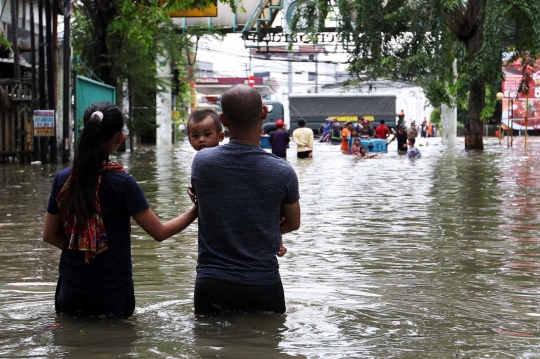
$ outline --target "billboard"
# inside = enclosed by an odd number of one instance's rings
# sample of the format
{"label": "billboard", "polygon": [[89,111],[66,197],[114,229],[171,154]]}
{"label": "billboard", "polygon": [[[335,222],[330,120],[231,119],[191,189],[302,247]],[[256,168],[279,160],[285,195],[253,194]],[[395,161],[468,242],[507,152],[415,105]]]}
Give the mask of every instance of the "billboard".
{"label": "billboard", "polygon": [[[169,16],[174,18],[177,17],[218,17],[218,11],[217,7],[218,5],[217,0],[213,0],[210,5],[204,8],[192,8],[179,11],[174,11],[168,12]],[[167,2],[163,0],[161,2],[162,6]]]}
{"label": "billboard", "polygon": [[[505,59],[503,65],[504,80],[502,84],[502,88],[504,97],[502,101],[502,122],[505,127],[511,127],[515,129],[525,129],[525,122],[527,117],[527,129],[540,129],[540,59],[536,60],[533,65],[529,65],[524,69],[523,61],[519,59],[512,61]],[[523,79],[524,70],[530,77],[529,89],[528,93],[521,93],[518,91]]]}

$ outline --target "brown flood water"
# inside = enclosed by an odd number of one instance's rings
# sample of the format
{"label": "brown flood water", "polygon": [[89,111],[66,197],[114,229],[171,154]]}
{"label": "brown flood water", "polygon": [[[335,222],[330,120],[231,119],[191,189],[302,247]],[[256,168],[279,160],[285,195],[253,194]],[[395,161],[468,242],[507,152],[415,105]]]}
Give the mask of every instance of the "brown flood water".
{"label": "brown flood water", "polygon": [[[414,161],[396,154],[395,141],[381,159],[361,160],[340,154],[338,146],[316,144],[314,160],[296,160],[294,146],[289,151],[289,161],[298,174],[301,188],[302,225],[299,231],[283,237],[289,253],[279,261],[288,306],[286,314],[243,314],[203,319],[193,317],[193,290],[197,252],[197,224],[159,245],[133,223],[132,245],[135,289],[137,302],[135,315],[128,320],[66,318],[55,316],[53,300],[60,251],[41,241],[42,224],[52,179],[61,166],[0,165],[0,358],[348,358],[540,358],[540,218],[540,139],[532,138],[526,151],[519,137],[510,149],[493,139],[487,139],[485,152],[464,152],[463,143],[448,149],[436,138],[421,146],[422,158]],[[185,190],[189,182],[191,161],[195,152],[185,143],[167,149],[143,148],[133,155],[121,154],[118,159],[142,186],[153,209],[162,220],[171,219],[190,206]]]}

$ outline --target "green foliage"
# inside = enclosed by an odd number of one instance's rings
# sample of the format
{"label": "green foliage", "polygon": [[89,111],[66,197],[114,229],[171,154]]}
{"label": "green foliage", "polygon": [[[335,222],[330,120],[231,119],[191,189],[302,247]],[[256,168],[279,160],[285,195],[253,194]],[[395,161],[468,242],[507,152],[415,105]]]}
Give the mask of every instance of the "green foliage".
{"label": "green foliage", "polygon": [[12,52],[11,44],[8,40],[3,33],[0,33],[0,48],[2,47],[7,49],[10,52]]}
{"label": "green foliage", "polygon": [[[131,113],[130,130],[140,134],[156,128],[155,118],[156,95],[165,91],[170,91],[170,80],[156,78],[157,70],[156,59],[161,56],[170,60],[171,64],[180,71],[180,82],[177,103],[180,109],[189,101],[189,74],[186,68],[193,67],[193,63],[188,66],[190,55],[196,53],[199,38],[208,34],[214,37],[214,32],[202,27],[192,27],[185,33],[173,23],[167,12],[196,7],[205,8],[212,4],[213,0],[177,0],[164,3],[158,0],[83,0],[74,3],[75,11],[73,25],[73,37],[74,55],[79,55],[87,66],[106,83],[117,87],[119,93],[118,100],[127,95],[135,108]],[[125,82],[130,90],[122,94],[122,86]],[[223,1],[234,8],[234,0]]]}
{"label": "green foliage", "polygon": [[439,108],[434,108],[430,114],[430,122],[433,123],[437,124],[441,123],[441,113]]}
{"label": "green foliage", "polygon": [[[469,109],[469,121],[479,121],[493,112],[494,96],[503,77],[502,68],[502,52],[514,50],[536,59],[540,53],[540,1],[504,0],[387,0],[335,0],[334,5],[326,2],[326,7],[339,14],[340,19],[338,31],[343,41],[343,46],[349,54],[349,72],[359,82],[374,79],[411,80],[424,88],[427,97],[434,106],[446,105]],[[292,27],[298,30],[299,19],[316,14],[324,15],[328,12],[319,12],[322,4],[317,0],[299,0]],[[322,20],[307,22],[308,28],[304,30],[312,35],[319,31]],[[457,79],[454,74],[453,61],[457,59]]]}

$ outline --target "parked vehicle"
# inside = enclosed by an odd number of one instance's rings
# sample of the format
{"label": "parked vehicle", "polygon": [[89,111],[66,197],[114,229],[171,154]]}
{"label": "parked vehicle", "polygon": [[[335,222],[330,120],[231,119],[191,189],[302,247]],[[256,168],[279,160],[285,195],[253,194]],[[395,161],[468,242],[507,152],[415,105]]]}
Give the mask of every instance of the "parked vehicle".
{"label": "parked vehicle", "polygon": [[299,118],[304,118],[306,122],[306,127],[311,128],[317,135],[320,125],[328,118],[336,118],[339,122],[356,121],[363,117],[374,123],[373,127],[377,126],[380,120],[384,118],[386,126],[391,127],[396,126],[396,95],[348,94],[323,94],[291,95],[288,100],[278,101],[262,101],[269,109],[267,118],[262,125],[262,130],[266,135],[276,130],[275,123],[280,118],[284,120],[287,129],[292,131],[298,127],[297,122]]}

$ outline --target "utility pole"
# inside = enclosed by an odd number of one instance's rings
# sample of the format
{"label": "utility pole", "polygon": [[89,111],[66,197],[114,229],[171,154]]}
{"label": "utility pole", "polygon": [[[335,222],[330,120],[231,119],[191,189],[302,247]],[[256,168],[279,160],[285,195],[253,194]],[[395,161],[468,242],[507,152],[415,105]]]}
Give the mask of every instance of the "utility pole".
{"label": "utility pole", "polygon": [[[45,0],[38,0],[38,25],[39,49],[38,53],[39,59],[39,109],[41,110],[46,109],[46,99],[45,76],[45,43],[43,29],[43,18],[44,2]],[[40,145],[40,159],[43,164],[46,164],[48,160],[47,155],[48,144],[47,137],[39,137]]]}
{"label": "utility pole", "polygon": [[19,56],[18,41],[18,26],[19,22],[18,15],[18,4],[17,0],[11,0],[10,6],[11,6],[12,27],[13,31],[12,38],[12,43],[13,47],[12,47],[14,58],[14,77],[19,81],[21,77],[20,72]]}
{"label": "utility pole", "polygon": [[[55,110],[56,104],[55,82],[54,79],[55,74],[54,71],[53,43],[52,30],[52,12],[51,3],[49,0],[45,0],[46,24],[46,41],[47,49],[46,47],[47,59],[47,76],[48,98],[48,110]],[[55,113],[54,130],[54,134],[50,141],[51,151],[50,149],[51,163],[57,163],[56,124],[56,111]]]}
{"label": "utility pole", "polygon": [[288,65],[288,96],[290,97],[293,93],[293,64],[292,66],[293,59],[293,55],[291,51],[289,51],[287,55]]}
{"label": "utility pole", "polygon": [[[316,51],[315,58],[315,93],[318,93],[318,51],[317,53]],[[317,51],[317,48],[315,48],[316,50]]]}
{"label": "utility pole", "polygon": [[[31,54],[32,76],[31,74],[32,82],[32,110],[36,110],[37,106],[37,101],[36,103],[38,97],[37,92],[36,64],[36,54],[35,33],[34,4],[34,0],[30,0],[30,32],[31,50]],[[34,136],[33,137],[33,150],[34,152],[33,157],[36,162],[39,157],[39,138]]]}
{"label": "utility pole", "polygon": [[70,96],[71,56],[70,46],[71,44],[71,26],[70,22],[71,8],[71,0],[66,0],[64,7],[64,37],[63,60],[64,64],[63,83],[63,127],[62,146],[63,150],[62,155],[62,163],[68,163],[70,156]]}

